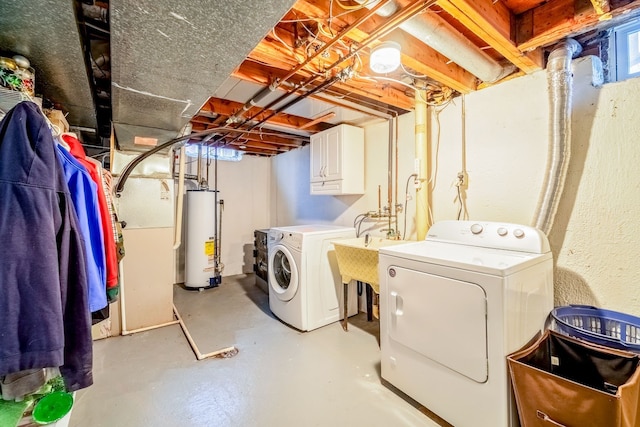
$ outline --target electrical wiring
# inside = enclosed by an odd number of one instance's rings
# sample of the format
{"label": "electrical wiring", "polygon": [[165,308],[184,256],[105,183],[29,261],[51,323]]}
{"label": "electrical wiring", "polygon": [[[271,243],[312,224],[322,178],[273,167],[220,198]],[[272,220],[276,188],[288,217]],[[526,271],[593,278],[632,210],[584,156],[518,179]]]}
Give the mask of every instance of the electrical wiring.
{"label": "electrical wiring", "polygon": [[271,33],[272,33],[274,38],[278,41],[292,53],[298,62],[299,63],[303,63],[305,59],[300,59],[300,54],[296,52],[294,48],[290,46],[283,40],[277,35],[275,27],[271,29]]}
{"label": "electrical wiring", "polygon": [[[282,23],[292,23],[301,22],[318,21],[322,21],[327,19],[327,17],[307,17],[309,18],[304,18],[289,20],[285,20],[279,21]],[[356,9],[348,10],[344,12],[334,15],[333,14],[333,19],[347,15],[363,8],[378,1],[379,0],[373,0],[368,2],[359,6],[362,6]]]}
{"label": "electrical wiring", "polygon": [[406,238],[407,215],[407,205],[409,198],[408,188],[410,180],[411,180],[412,176],[414,179],[418,177],[417,173],[412,173],[407,179],[405,189],[405,193],[404,214],[404,224],[403,229],[402,240],[405,240]]}
{"label": "electrical wiring", "polygon": [[327,22],[332,39],[335,36],[331,27],[332,26],[333,16],[333,1],[335,0],[330,0],[329,7],[329,17]]}
{"label": "electrical wiring", "polygon": [[349,10],[353,11],[361,9],[368,6],[369,5],[378,1],[380,0],[370,0],[361,4],[355,5],[346,5],[339,0],[335,0],[336,2],[342,9]]}
{"label": "electrical wiring", "polygon": [[362,70],[364,66],[361,58],[359,54],[357,53],[356,53],[354,62],[353,67],[354,71],[357,72],[361,71]]}
{"label": "electrical wiring", "polygon": [[460,219],[467,220],[468,218],[468,213],[466,205],[466,197],[462,189],[463,183],[463,179],[459,174],[456,181],[455,185],[457,189],[457,194],[454,200],[454,203],[459,204],[457,215],[457,220],[462,220]]}
{"label": "electrical wiring", "polygon": [[[412,85],[397,79],[387,77],[377,76],[365,75],[367,76],[359,76],[367,79],[380,80],[384,81],[388,81],[402,85],[409,88],[413,90],[419,90],[419,89]],[[418,91],[418,95],[425,104],[429,106],[438,106],[442,105],[442,102],[438,103],[439,102],[433,102],[429,101],[422,96],[419,91]],[[446,96],[447,100],[450,99],[454,92],[452,92]]]}
{"label": "electrical wiring", "polygon": [[429,184],[433,190],[436,186],[436,182],[439,162],[438,161],[439,151],[441,138],[441,134],[440,113],[452,102],[450,101],[445,104],[445,105],[438,109],[434,109],[434,114],[437,127],[435,150],[434,156],[435,160],[435,166],[431,176],[429,180]]}
{"label": "electrical wiring", "polygon": [[468,214],[466,204],[466,194],[464,194],[463,187],[466,183],[466,110],[465,97],[463,93],[461,97],[461,144],[462,170],[457,175],[456,188],[457,186],[457,200],[459,201],[460,205],[458,212],[458,219],[468,219]]}
{"label": "electrical wiring", "polygon": [[420,74],[414,74],[407,70],[407,69],[401,62],[400,65],[401,67],[405,73],[412,77],[417,78],[423,79],[428,77],[428,76]]}
{"label": "electrical wiring", "polygon": [[324,24],[323,26],[322,22],[318,21],[318,27],[319,33],[320,33],[327,37],[331,38],[335,37],[334,36],[331,32],[324,29]]}

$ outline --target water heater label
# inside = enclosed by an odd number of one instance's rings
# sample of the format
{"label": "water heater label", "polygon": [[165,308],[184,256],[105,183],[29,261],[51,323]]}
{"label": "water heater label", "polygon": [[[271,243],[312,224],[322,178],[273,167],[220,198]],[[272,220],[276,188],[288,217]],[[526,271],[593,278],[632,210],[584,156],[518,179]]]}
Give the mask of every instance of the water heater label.
{"label": "water heater label", "polygon": [[205,241],[205,245],[204,247],[205,251],[205,255],[209,256],[213,256],[215,251],[215,248],[214,241],[210,240],[209,241]]}

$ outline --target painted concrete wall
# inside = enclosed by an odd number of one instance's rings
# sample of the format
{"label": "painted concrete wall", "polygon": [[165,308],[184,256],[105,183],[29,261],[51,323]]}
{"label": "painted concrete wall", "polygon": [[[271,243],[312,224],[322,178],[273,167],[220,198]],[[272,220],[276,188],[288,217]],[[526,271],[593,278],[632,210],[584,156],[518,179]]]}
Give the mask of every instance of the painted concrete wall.
{"label": "painted concrete wall", "polygon": [[[640,220],[635,213],[640,207],[640,178],[636,172],[640,154],[636,141],[640,126],[640,111],[635,107],[640,91],[640,79],[633,79],[596,88],[591,85],[592,59],[585,58],[574,61],[574,90],[572,124],[572,153],[565,188],[549,238],[556,263],[555,274],[556,305],[573,303],[590,304],[640,316],[640,291],[635,282],[640,265],[636,262],[640,249],[640,241],[635,236],[640,229]],[[545,172],[549,126],[549,111],[545,72],[539,72],[466,97],[466,166],[469,176],[469,185],[466,191],[469,218],[532,224]],[[456,214],[450,202],[455,193],[450,184],[461,167],[462,149],[460,127],[462,113],[461,102],[458,100],[439,115],[442,128],[438,180],[433,196],[435,219],[444,219]]]}
{"label": "painted concrete wall", "polygon": [[[219,198],[224,200],[224,210],[222,214],[222,230],[221,261],[224,265],[223,276],[227,276],[252,272],[254,259],[252,253],[254,246],[254,230],[270,227],[269,207],[271,198],[270,193],[270,161],[267,157],[246,156],[239,162],[218,161],[218,182]],[[214,178],[214,167],[213,162],[209,167],[209,178],[210,188],[213,188]]]}
{"label": "painted concrete wall", "polygon": [[[388,121],[378,120],[373,124],[365,127],[365,195],[328,196],[310,195],[309,181],[310,167],[310,150],[308,146],[272,158],[272,193],[274,197],[271,208],[272,226],[281,226],[318,223],[326,223],[353,227],[357,215],[366,212],[382,210],[388,203]],[[408,146],[411,151],[411,157],[401,156],[401,169],[412,168],[413,150],[413,115],[409,114],[398,118],[398,145],[404,152]],[[385,231],[379,230],[389,228],[388,219],[364,221],[361,226],[361,232],[370,232],[375,235],[385,235]],[[408,173],[400,172],[400,180],[404,182]],[[392,184],[394,197],[391,204],[395,204],[395,188]]]}
{"label": "painted concrete wall", "polygon": [[[640,208],[640,178],[637,172],[640,154],[636,139],[640,132],[640,109],[634,108],[640,95],[640,78],[596,88],[591,86],[592,60],[585,58],[574,61],[575,75],[572,152],[565,191],[556,216],[556,223],[549,236],[555,261],[556,304],[587,303],[640,316],[640,289],[635,282],[639,268],[640,240],[635,236],[640,229],[640,218],[635,214]],[[549,116],[546,73],[543,71],[465,96],[464,139],[462,98],[457,98],[439,112],[431,111],[430,126],[431,184],[433,189],[430,205],[434,221],[458,218],[460,209],[456,182],[459,171],[467,171],[467,185],[461,191],[466,208],[460,214],[461,218],[531,224],[545,174],[548,148]],[[362,196],[309,196],[309,147],[272,158],[271,209],[272,225],[288,225],[317,222],[351,225],[358,214],[378,208],[378,185],[382,186],[382,205],[386,205],[387,177],[387,122],[365,127],[365,156],[366,194]],[[412,112],[400,118],[398,152],[398,201],[403,204],[406,179],[414,170],[413,117]],[[408,202],[407,237],[415,239],[415,199]],[[400,213],[398,227],[402,235],[404,213]],[[411,184],[408,193],[414,194]]]}

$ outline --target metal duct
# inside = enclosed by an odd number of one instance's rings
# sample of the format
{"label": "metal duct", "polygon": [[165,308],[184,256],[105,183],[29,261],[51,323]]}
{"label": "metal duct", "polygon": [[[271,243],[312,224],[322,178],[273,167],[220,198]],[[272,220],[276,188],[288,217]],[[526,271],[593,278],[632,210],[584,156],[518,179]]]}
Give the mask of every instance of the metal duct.
{"label": "metal duct", "polygon": [[172,130],[175,136],[185,123],[191,119],[214,92],[293,5],[295,0],[233,0],[221,1],[191,0],[178,2],[170,0],[141,0],[137,1],[111,0],[110,5],[113,122],[123,125]]}
{"label": "metal duct", "polygon": [[[433,13],[423,13],[401,24],[399,28],[426,44],[483,81],[491,83],[500,80],[515,71],[516,67],[512,65],[504,67],[476,46],[444,20]],[[389,17],[401,8],[395,1],[391,1],[377,12],[379,16]],[[374,6],[376,2],[370,2],[365,6],[370,9]],[[355,0],[362,5],[369,0]]]}
{"label": "metal duct", "polygon": [[570,157],[572,97],[573,76],[571,66],[571,59],[582,51],[580,44],[573,39],[568,39],[559,43],[549,55],[547,69],[550,109],[550,143],[547,164],[547,172],[536,211],[534,225],[548,236],[551,230],[566,178]]}
{"label": "metal duct", "polygon": [[0,0],[0,49],[25,56],[29,59],[35,71],[36,94],[63,106],[68,113],[67,120],[73,126],[92,128],[97,126],[95,109],[85,65],[83,50],[78,33],[74,4],[70,1],[44,0],[34,0],[26,2],[21,0]]}

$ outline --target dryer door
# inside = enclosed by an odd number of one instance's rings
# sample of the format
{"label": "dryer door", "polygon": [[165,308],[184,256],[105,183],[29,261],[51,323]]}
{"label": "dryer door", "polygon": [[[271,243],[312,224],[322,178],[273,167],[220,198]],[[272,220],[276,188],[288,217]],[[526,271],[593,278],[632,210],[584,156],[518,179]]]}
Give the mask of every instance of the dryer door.
{"label": "dryer door", "polygon": [[284,245],[277,244],[269,249],[269,259],[268,268],[269,278],[268,282],[270,287],[279,300],[284,301],[290,301],[295,295],[299,285],[298,267],[294,258],[290,250]]}
{"label": "dryer door", "polygon": [[485,383],[488,378],[487,330],[486,294],[483,288],[477,284],[392,265],[387,271],[388,295],[387,317],[388,321],[388,333],[391,339],[446,367],[479,383]]}

